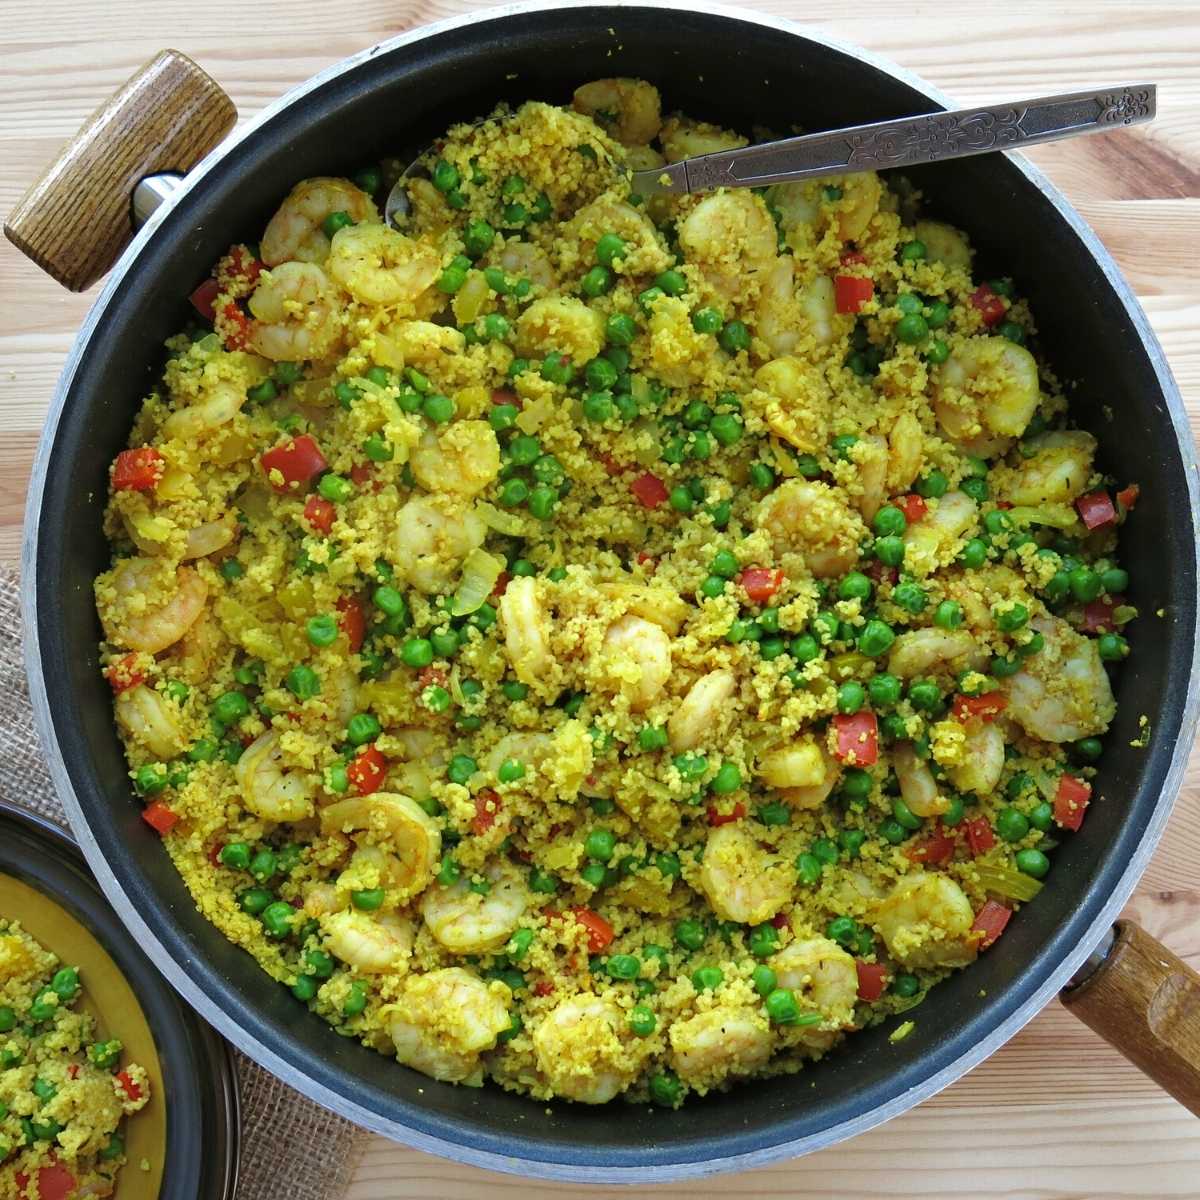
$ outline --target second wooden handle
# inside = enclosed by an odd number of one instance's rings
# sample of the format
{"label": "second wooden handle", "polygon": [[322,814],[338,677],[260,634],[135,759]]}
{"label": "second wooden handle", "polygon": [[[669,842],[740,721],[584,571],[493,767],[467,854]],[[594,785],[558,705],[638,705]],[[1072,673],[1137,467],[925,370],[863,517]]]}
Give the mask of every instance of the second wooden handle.
{"label": "second wooden handle", "polygon": [[1200,975],[1134,923],[1120,920],[1116,927],[1115,941],[1103,963],[1081,985],[1062,994],[1062,1002],[1069,1009],[1190,1110],[1200,1116]]}
{"label": "second wooden handle", "polygon": [[132,235],[130,200],[133,188],[143,176],[164,171],[186,172],[219,143],[236,121],[236,108],[221,87],[188,57],[168,49],[151,60],[93,115],[16,207],[3,227],[7,237],[40,267],[73,292],[86,289],[110,268]]}

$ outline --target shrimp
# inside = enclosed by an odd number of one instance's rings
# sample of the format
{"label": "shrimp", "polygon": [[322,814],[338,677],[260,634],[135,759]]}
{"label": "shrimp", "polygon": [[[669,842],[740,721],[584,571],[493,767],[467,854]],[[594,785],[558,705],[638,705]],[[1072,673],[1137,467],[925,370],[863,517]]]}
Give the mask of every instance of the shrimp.
{"label": "shrimp", "polygon": [[343,228],[334,235],[328,259],[329,272],[355,299],[365,304],[391,307],[412,303],[434,283],[441,271],[441,255],[427,241],[410,238],[384,224],[363,224]]}
{"label": "shrimp", "polygon": [[904,412],[897,417],[888,435],[888,459],[886,483],[888,493],[893,495],[904,491],[910,487],[924,464],[923,432],[919,420],[910,412]]}
{"label": "shrimp", "polygon": [[555,296],[534,300],[518,318],[516,325],[516,348],[519,354],[529,356],[542,355],[551,351],[563,354],[577,364],[585,363],[599,354],[604,344],[604,320],[600,313],[575,297]]}
{"label": "shrimp", "polygon": [[715,912],[724,919],[751,924],[768,920],[790,901],[794,882],[794,872],[762,850],[752,836],[738,824],[726,824],[710,830],[705,847],[700,875],[700,885]]}
{"label": "shrimp", "polygon": [[866,535],[866,528],[860,518],[841,501],[830,486],[820,482],[790,478],[767,496],[758,507],[755,524],[770,534],[779,548],[798,550],[804,557],[811,572],[818,577],[838,576],[850,571],[858,560],[858,545]]}
{"label": "shrimp", "polygon": [[702,1091],[715,1086],[729,1077],[750,1074],[764,1065],[771,1056],[773,1042],[769,1022],[761,1011],[752,1007],[723,1004],[670,1025],[671,1066],[687,1084]]}
{"label": "shrimp", "polygon": [[982,796],[991,792],[997,785],[1003,770],[1005,743],[1003,733],[993,724],[980,721],[971,723],[967,726],[963,760],[960,764],[947,768],[947,774],[955,788]]}
{"label": "shrimp", "polygon": [[530,242],[518,241],[507,241],[501,252],[498,261],[502,269],[510,276],[528,279],[533,286],[550,290],[557,286],[558,278],[547,254],[539,247]]}
{"label": "shrimp", "polygon": [[337,888],[329,884],[312,884],[305,893],[302,910],[308,917],[317,918],[341,911],[347,907],[348,901],[342,897]]}
{"label": "shrimp", "polygon": [[966,666],[980,665],[987,659],[978,648],[972,635],[965,630],[947,630],[932,627],[911,631],[898,636],[891,649],[888,662],[889,671],[903,679],[930,673],[940,669],[956,671]]}
{"label": "shrimp", "polygon": [[245,391],[223,380],[208,385],[198,403],[190,404],[171,413],[163,422],[162,431],[164,438],[184,442],[191,442],[231,421],[244,406]]}
{"label": "shrimp", "polygon": [[1057,743],[1072,741],[1102,733],[1115,715],[1116,707],[1109,680],[1098,651],[1096,641],[1078,634],[1062,619],[1036,617],[1030,623],[1032,628],[1043,635],[1045,643],[1042,651],[1025,659],[1021,670],[1000,684],[1008,699],[1007,714],[1032,735],[1045,741]]}
{"label": "shrimp", "polygon": [[926,576],[942,565],[947,565],[955,559],[965,543],[965,536],[975,523],[978,510],[976,502],[964,493],[956,490],[946,493],[924,518],[909,525],[904,534],[906,550],[905,569],[916,576]]}
{"label": "shrimp", "polygon": [[455,954],[480,954],[497,948],[505,943],[519,924],[529,906],[530,898],[521,875],[509,863],[493,863],[483,874],[490,887],[485,895],[472,890],[469,879],[462,877],[452,885],[435,884],[424,894],[421,904],[421,914],[430,933],[439,944]]}
{"label": "shrimp", "polygon": [[822,1025],[801,1027],[796,1030],[797,1039],[817,1048],[826,1049],[832,1044],[838,1031],[852,1025],[858,990],[858,975],[854,958],[829,938],[817,936],[793,942],[771,958],[767,963],[776,973],[778,987],[792,990],[802,1010],[818,1011],[822,1018]]}
{"label": "shrimp", "polygon": [[419,802],[426,800],[431,796],[434,781],[441,778],[448,754],[436,735],[432,730],[415,727],[407,727],[392,731],[392,739],[402,745],[402,760],[392,764],[391,780],[400,791]]}
{"label": "shrimp", "polygon": [[623,601],[626,612],[643,618],[659,626],[667,633],[673,636],[678,632],[691,613],[688,603],[672,588],[654,583],[644,585],[617,580],[597,584],[597,589],[603,596]]}
{"label": "shrimp", "polygon": [[500,468],[500,450],[495,434],[487,422],[482,420],[461,420],[444,427],[440,433],[431,428],[423,434],[410,459],[413,474],[420,486],[431,492],[445,492],[469,498],[484,490],[498,475]]}
{"label": "shrimp", "polygon": [[748,144],[748,139],[707,122],[696,121],[686,117],[676,115],[668,119],[662,127],[660,139],[667,162],[672,163],[710,153],[739,148]]}
{"label": "shrimp", "polygon": [[231,515],[218,520],[204,523],[194,527],[188,531],[182,557],[186,560],[209,556],[226,547],[236,537],[237,527],[236,519]]}
{"label": "shrimp", "polygon": [[832,392],[821,369],[801,357],[783,356],[763,365],[755,372],[755,383],[766,397],[766,403],[762,407],[762,415],[771,432],[788,442],[801,453],[815,453],[823,450],[829,439],[829,413],[832,403]]}
{"label": "shrimp", "polygon": [[975,337],[959,344],[939,370],[934,383],[934,412],[950,440],[963,443],[979,436],[993,435],[1000,439],[1018,437],[1023,433],[1038,405],[1040,397],[1037,363],[1029,351],[1001,336]]}
{"label": "shrimp", "polygon": [[626,1044],[626,1024],[622,1012],[612,1000],[584,994],[564,998],[533,1030],[532,1040],[538,1068],[555,1094],[582,1103],[605,1104],[630,1085],[636,1074],[636,1065],[631,1060]]}
{"label": "shrimp", "polygon": [[344,800],[325,807],[320,813],[322,832],[326,834],[359,832],[370,835],[368,842],[388,851],[393,857],[389,873],[389,893],[394,892],[396,902],[402,902],[426,889],[441,856],[441,835],[439,825],[411,798],[398,794],[376,792],[367,796]]}
{"label": "shrimp", "polygon": [[368,974],[399,974],[406,969],[413,947],[413,927],[411,919],[396,913],[373,914],[345,908],[320,917],[325,948],[353,969]]}
{"label": "shrimp", "polygon": [[930,767],[917,755],[911,742],[903,741],[896,744],[893,750],[893,765],[900,787],[901,796],[905,804],[915,816],[922,818],[934,817],[948,811],[950,806],[949,798],[940,794]]}
{"label": "shrimp", "polygon": [[[115,603],[101,605],[101,617],[107,640],[134,650],[156,654],[179,641],[204,612],[208,597],[208,586],[194,569],[180,566],[172,574],[167,563],[148,558],[136,557],[123,560],[97,580],[97,593],[102,601],[110,590]],[[163,587],[172,582],[173,586],[164,596]]]}
{"label": "shrimp", "polygon": [[782,787],[778,789],[780,795],[793,809],[811,809],[819,807],[829,796],[840,775],[839,765],[822,742],[818,742],[817,747],[824,770],[824,774],[811,784]]}
{"label": "shrimp", "polygon": [[332,287],[324,271],[313,263],[285,262],[263,276],[248,303],[254,321],[251,326],[249,342],[251,350],[273,361],[301,361],[321,358],[331,351],[340,337],[341,329]]}
{"label": "shrimp", "polygon": [[258,817],[275,822],[297,822],[312,817],[314,810],[312,780],[297,771],[285,772],[281,766],[283,751],[278,732],[269,729],[245,749],[233,769],[245,806]]}
{"label": "shrimp", "polygon": [[963,233],[949,224],[930,220],[916,221],[914,232],[916,239],[922,242],[926,249],[926,261],[945,265],[953,270],[960,270],[970,275],[972,254],[968,241]]}
{"label": "shrimp", "polygon": [[596,243],[605,233],[613,233],[622,239],[625,249],[615,266],[626,274],[658,273],[671,266],[671,260],[652,221],[642,210],[606,194],[580,209],[563,230],[563,245],[570,248],[568,252],[583,262],[592,262]]}
{"label": "shrimp", "polygon": [[963,966],[973,961],[977,953],[976,940],[971,936],[974,914],[970,901],[956,882],[945,874],[916,871],[907,875],[896,884],[888,896],[876,905],[873,924],[885,943],[892,958],[908,968],[934,968]]}
{"label": "shrimp", "polygon": [[887,442],[879,435],[871,435],[860,439],[853,447],[850,453],[859,470],[859,483],[862,489],[856,505],[864,520],[870,522],[887,497],[886,479],[889,459]]}
{"label": "shrimp", "polygon": [[818,274],[802,288],[797,298],[801,323],[818,345],[826,345],[834,338],[835,304],[835,285],[828,275]]}
{"label": "shrimp", "polygon": [[844,176],[831,176],[824,181],[826,186],[833,185],[841,188],[842,196],[834,206],[837,231],[841,241],[858,241],[878,211],[883,192],[883,186],[876,172],[865,172]]}
{"label": "shrimp", "polygon": [[[756,314],[756,332],[767,343],[773,357],[793,353],[800,340],[803,310],[796,293],[794,273],[794,258],[790,255],[779,256],[761,272],[761,287]],[[830,295],[832,314],[832,291]]]}
{"label": "shrimp", "polygon": [[776,789],[804,789],[824,784],[828,771],[827,755],[822,745],[814,738],[805,735],[791,742],[776,746],[758,757],[756,774],[767,786]]}
{"label": "shrimp", "polygon": [[573,95],[573,108],[578,112],[593,118],[603,129],[625,145],[644,145],[658,136],[661,126],[661,103],[658,91],[653,85],[638,79],[617,77],[596,80],[577,87]]}
{"label": "shrimp", "polygon": [[1070,504],[1084,491],[1092,472],[1093,457],[1097,447],[1096,439],[1086,431],[1073,430],[1049,432],[1030,439],[1023,446],[1023,451],[1031,454],[1021,464],[1007,472],[998,472],[998,489],[1004,498],[1017,505]]}
{"label": "shrimp", "polygon": [[510,732],[498,741],[484,760],[484,768],[494,775],[506,759],[516,759],[526,766],[535,768],[544,778],[555,795],[568,803],[576,798],[594,763],[593,743],[586,726],[579,720],[567,720],[551,735],[538,732]]}
{"label": "shrimp", "polygon": [[[784,183],[770,186],[765,194],[768,205],[776,212],[788,245],[797,250],[805,250],[812,243],[822,211],[818,197],[822,183]],[[830,288],[832,302],[832,282]]]}
{"label": "shrimp", "polygon": [[450,591],[462,561],[470,552],[483,544],[487,531],[486,525],[475,512],[447,498],[414,495],[398,511],[393,543],[394,565],[398,574],[419,591],[429,594]]}
{"label": "shrimp", "polygon": [[518,577],[510,581],[498,604],[499,623],[504,636],[508,660],[518,680],[532,686],[540,682],[553,665],[550,647],[550,622],[541,598],[540,586],[533,577]]}
{"label": "shrimp", "polygon": [[509,990],[501,983],[486,983],[465,969],[451,966],[407,979],[396,1004],[385,1007],[381,1015],[399,1061],[431,1077],[446,1082],[482,1083],[481,1053],[495,1046],[497,1037],[511,1025],[506,999]]}
{"label": "shrimp", "polygon": [[696,262],[714,289],[730,300],[740,291],[746,274],[767,268],[776,261],[777,237],[774,223],[761,198],[745,189],[719,191],[705,196],[680,223],[678,230],[679,243],[688,258]]}
{"label": "shrimp", "polygon": [[159,759],[168,760],[177,757],[184,749],[184,736],[173,707],[154,689],[144,684],[139,684],[120,693],[115,698],[115,714],[117,722],[135,741],[140,743]]}
{"label": "shrimp", "polygon": [[267,225],[260,244],[260,258],[270,268],[288,261],[322,264],[329,254],[330,240],[322,228],[326,218],[337,212],[344,212],[356,222],[378,222],[378,210],[369,196],[346,179],[315,177],[297,183]]}
{"label": "shrimp", "polygon": [[605,633],[600,653],[600,671],[609,686],[627,697],[632,711],[643,711],[658,697],[671,674],[671,640],[660,626],[635,615],[627,614],[612,624]]}
{"label": "shrimp", "polygon": [[736,688],[736,677],[728,669],[718,669],[708,673],[695,681],[669,719],[667,727],[673,753],[678,753],[692,749],[706,741],[715,742],[729,702]]}

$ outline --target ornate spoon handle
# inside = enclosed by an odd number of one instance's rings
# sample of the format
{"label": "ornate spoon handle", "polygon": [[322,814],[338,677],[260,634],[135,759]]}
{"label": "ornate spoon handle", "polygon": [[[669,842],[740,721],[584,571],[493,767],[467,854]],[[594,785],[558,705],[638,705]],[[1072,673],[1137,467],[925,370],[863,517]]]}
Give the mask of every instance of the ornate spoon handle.
{"label": "ornate spoon handle", "polygon": [[724,187],[756,186],[852,172],[918,165],[999,150],[1012,149],[1086,133],[1103,132],[1152,120],[1156,110],[1156,85],[1142,84],[1065,94],[994,106],[937,113],[812,134],[691,158],[660,169],[634,172],[633,191],[644,195],[659,192],[692,192]]}

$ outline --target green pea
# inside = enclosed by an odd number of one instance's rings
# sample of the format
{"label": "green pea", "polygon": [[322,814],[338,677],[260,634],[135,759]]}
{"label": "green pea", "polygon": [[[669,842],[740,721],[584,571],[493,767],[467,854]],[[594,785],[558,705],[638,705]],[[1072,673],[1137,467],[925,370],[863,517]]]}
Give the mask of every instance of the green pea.
{"label": "green pea", "polygon": [[369,713],[359,713],[351,716],[346,729],[346,739],[354,746],[361,746],[373,741],[380,736],[382,731],[380,723],[376,717]]}
{"label": "green pea", "polygon": [[1104,633],[1097,640],[1097,648],[1100,658],[1106,662],[1119,662],[1129,655],[1129,646],[1127,640],[1120,635],[1113,633]]}
{"label": "green pea", "polygon": [[479,259],[491,246],[495,237],[495,230],[487,221],[480,219],[472,219],[468,223],[464,232],[464,247],[468,255],[473,259]]}
{"label": "green pea", "polygon": [[891,648],[896,636],[891,627],[881,620],[873,618],[867,622],[857,640],[857,647],[860,652],[870,657],[878,657],[885,653]]}
{"label": "green pea", "polygon": [[907,839],[910,835],[900,823],[893,818],[886,818],[878,827],[879,834],[891,845],[898,845]]}
{"label": "green pea", "polygon": [[367,999],[366,985],[357,980],[352,982],[342,1007],[342,1014],[347,1018],[353,1018],[362,1014],[366,1007]]}
{"label": "green pea", "polygon": [[865,831],[858,829],[845,829],[839,835],[839,846],[848,859],[854,859],[858,858],[863,844],[866,838]]}
{"label": "green pea", "polygon": [[945,495],[949,487],[948,477],[941,470],[933,469],[917,481],[916,490],[923,498],[940,498]]}
{"label": "green pea", "polygon": [[896,975],[891,984],[890,990],[896,995],[905,999],[911,999],[918,995],[921,990],[920,980],[914,975],[906,973],[901,973]]}
{"label": "green pea", "polygon": [[959,487],[962,492],[978,503],[986,501],[989,495],[989,487],[986,479],[979,476],[972,476],[961,480]]}
{"label": "green pea", "polygon": [[1036,829],[1042,832],[1046,832],[1050,830],[1053,824],[1054,811],[1052,805],[1048,802],[1043,801],[1036,804],[1027,814],[1030,824]]}
{"label": "green pea", "polygon": [[962,606],[957,601],[948,600],[940,602],[934,612],[933,619],[934,624],[942,629],[952,630],[961,626],[965,618]]}
{"label": "green pea", "polygon": [[1101,572],[1100,577],[1102,590],[1110,595],[1125,592],[1129,586],[1130,578],[1128,572],[1120,568],[1112,567]]}
{"label": "green pea", "polygon": [[1017,842],[1023,839],[1029,831],[1030,823],[1026,816],[1016,808],[1007,805],[998,812],[995,821],[995,830],[1003,840],[1010,842]]}
{"label": "green pea", "polygon": [[769,957],[777,950],[779,943],[779,931],[768,923],[762,923],[754,927],[750,932],[748,943],[749,948],[754,957],[761,959]]}
{"label": "green pea", "polygon": [[584,294],[592,299],[605,294],[610,291],[616,281],[612,271],[605,266],[597,265],[588,270],[582,278],[580,286]]}
{"label": "green pea", "polygon": [[791,823],[791,808],[782,801],[773,801],[759,806],[756,811],[756,816],[760,823],[768,827],[782,827]]}
{"label": "green pea", "polygon": [[676,755],[673,759],[673,764],[684,779],[697,779],[706,773],[708,766],[708,761],[705,755],[691,752]]}
{"label": "green pea", "polygon": [[706,936],[703,924],[699,921],[691,918],[686,918],[676,923],[674,930],[674,937],[677,944],[683,948],[692,951],[698,950],[704,943]]}
{"label": "green pea", "polygon": [[804,664],[819,657],[821,652],[817,641],[812,635],[804,634],[792,639],[788,647],[789,652],[798,664]]}
{"label": "green pea", "polygon": [[550,519],[559,498],[559,492],[554,488],[544,484],[540,484],[531,489],[528,505],[530,513],[539,520],[546,521]]}
{"label": "green pea", "polygon": [[715,991],[723,981],[724,977],[720,968],[713,966],[703,966],[693,972],[691,980],[697,992],[710,991]]}
{"label": "green pea", "polygon": [[867,693],[872,705],[876,708],[890,707],[898,703],[901,693],[901,681],[895,676],[888,673],[881,673],[872,677],[867,683]]}
{"label": "green pea", "polygon": [[736,320],[731,320],[724,325],[718,336],[718,343],[728,354],[733,355],[749,349],[751,341],[749,330],[743,322]]}
{"label": "green pea", "polygon": [[635,1036],[642,1037],[650,1036],[655,1030],[657,1023],[656,1015],[648,1006],[639,1004],[634,1006],[630,1011],[628,1017],[628,1023],[631,1031]]}
{"label": "green pea", "polygon": [[605,325],[605,337],[607,342],[613,346],[624,347],[631,345],[637,333],[637,324],[632,316],[622,313],[614,313],[607,318]]}
{"label": "green pea", "polygon": [[287,901],[275,901],[267,905],[259,917],[269,936],[276,938],[283,938],[290,933],[297,913]]}
{"label": "green pea", "polygon": [[739,768],[733,762],[724,761],[709,786],[712,792],[716,794],[729,794],[739,789],[743,783]]}
{"label": "green pea", "polygon": [[[232,869],[245,870],[249,868],[251,863],[251,849],[246,842],[227,843],[221,850],[218,857],[222,864]],[[1,1028],[0,1032],[6,1032]]]}
{"label": "green pea", "polygon": [[558,881],[556,877],[538,868],[534,868],[529,874],[529,886],[531,890],[540,894],[555,894],[558,889]]}
{"label": "green pea", "polygon": [[1035,849],[1024,849],[1017,852],[1015,856],[1015,863],[1019,871],[1032,877],[1038,879],[1044,878],[1050,869],[1050,862],[1048,858],[1042,851]]}
{"label": "green pea", "polygon": [[1005,608],[993,608],[993,614],[997,627],[1003,632],[1014,632],[1021,628],[1028,622],[1029,616],[1028,609],[1023,604],[1016,602]]}
{"label": "green pea", "polygon": [[444,855],[437,874],[438,881],[446,886],[450,886],[457,882],[461,873],[458,863],[449,855]]}
{"label": "green pea", "polygon": [[718,334],[723,325],[723,318],[719,311],[709,306],[698,310],[692,314],[691,322],[695,331],[704,334]]}
{"label": "green pea", "polygon": [[872,590],[871,580],[862,572],[851,572],[842,579],[838,587],[838,597],[843,600],[866,599],[870,597]]}
{"label": "green pea", "polygon": [[675,1108],[682,1098],[682,1085],[677,1076],[670,1072],[660,1072],[651,1077],[649,1083],[649,1089],[652,1102],[661,1107]]}
{"label": "green pea", "polygon": [[362,911],[375,911],[381,907],[386,897],[386,891],[381,888],[355,890],[351,892],[352,906]]}
{"label": "green pea", "polygon": [[908,701],[918,710],[932,713],[942,705],[942,693],[936,684],[930,681],[915,681],[908,688]]}
{"label": "green pea", "polygon": [[907,520],[902,510],[893,505],[885,505],[878,510],[873,520],[873,527],[878,536],[893,536],[903,534],[907,527]]}
{"label": "green pea", "polygon": [[497,772],[497,777],[500,783],[510,783],[518,781],[526,775],[526,769],[523,763],[514,759],[507,759],[502,762]]}
{"label": "green pea", "polygon": [[850,679],[839,686],[837,693],[837,705],[839,712],[849,715],[858,712],[863,706],[866,701],[866,693],[862,685]]}
{"label": "green pea", "polygon": [[262,848],[254,854],[249,865],[249,871],[259,883],[265,883],[277,873],[277,861],[274,852],[268,848]]}
{"label": "green pea", "polygon": [[894,568],[898,567],[903,563],[906,552],[906,545],[903,537],[891,535],[874,539],[872,549],[875,556],[883,565]]}
{"label": "green pea", "polygon": [[75,968],[66,967],[58,970],[51,978],[50,987],[63,1003],[70,1003],[78,994],[80,987],[78,972]]}
{"label": "green pea", "polygon": [[777,1024],[796,1024],[800,1016],[799,1008],[793,992],[788,989],[777,988],[766,996],[765,1001],[766,1012],[771,1022]]}
{"label": "green pea", "polygon": [[612,232],[601,235],[595,246],[595,259],[601,265],[607,267],[613,267],[617,259],[625,257],[627,253],[627,248],[623,238]]}
{"label": "green pea", "polygon": [[326,216],[322,223],[322,229],[326,236],[331,239],[341,230],[356,223],[346,211],[337,211]]}
{"label": "green pea", "polygon": [[901,342],[914,345],[920,343],[928,336],[929,328],[925,318],[918,313],[911,313],[904,316],[895,324],[895,336]]}
{"label": "green pea", "polygon": [[922,588],[914,582],[907,581],[899,584],[893,589],[892,600],[897,606],[911,614],[916,615],[923,611],[928,602],[928,598]]}

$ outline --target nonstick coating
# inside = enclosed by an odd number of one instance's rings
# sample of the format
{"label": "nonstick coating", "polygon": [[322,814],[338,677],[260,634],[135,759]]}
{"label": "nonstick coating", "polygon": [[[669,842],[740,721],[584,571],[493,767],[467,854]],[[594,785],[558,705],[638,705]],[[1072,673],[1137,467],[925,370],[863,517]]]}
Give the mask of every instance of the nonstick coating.
{"label": "nonstick coating", "polygon": [[[232,240],[256,238],[281,197],[300,177],[350,170],[376,154],[413,152],[453,120],[481,115],[499,98],[564,101],[582,80],[621,73],[655,81],[667,107],[737,128],[818,129],[934,110],[943,105],[926,85],[853,51],[798,35],[792,26],[727,10],[588,5],[501,9],[397,39],[338,66],[286,97],[198,172],[177,202],[154,220],[125,257],[83,329],[43,442],[31,496],[25,574],[30,674],[55,773],[89,860],[118,911],[151,949],[160,968],[234,1042],[301,1090],[375,1130],[450,1157],[512,1172],[599,1181],[664,1179],[739,1168],[824,1146],[903,1110],[950,1082],[1008,1038],[1046,1002],[1087,952],[1134,884],[1166,819],[1191,736],[1196,581],[1193,465],[1179,398],[1143,315],[1092,233],[1034,170],[994,154],[910,173],[927,194],[927,210],[967,229],[979,251],[979,276],[1010,273],[1038,316],[1040,348],[1072,389],[1074,413],[1101,441],[1100,464],[1143,488],[1122,544],[1134,602],[1144,614],[1132,633],[1133,655],[1116,680],[1121,708],[1107,743],[1099,789],[1081,833],[1063,840],[1046,891],[1015,919],[995,949],[942,985],[915,1012],[912,1036],[894,1045],[886,1038],[895,1022],[861,1034],[799,1076],[752,1083],[671,1112],[539,1103],[498,1090],[443,1086],[338,1036],[202,919],[163,850],[138,816],[97,655],[91,580],[109,561],[100,528],[107,469],[162,361],[161,343],[190,316],[186,297]],[[1151,732],[1148,747],[1132,749],[1143,715]]]}

